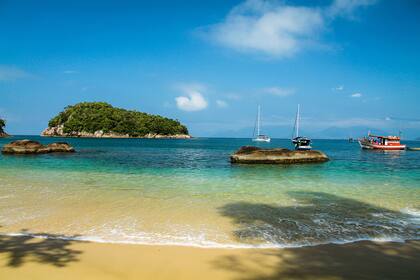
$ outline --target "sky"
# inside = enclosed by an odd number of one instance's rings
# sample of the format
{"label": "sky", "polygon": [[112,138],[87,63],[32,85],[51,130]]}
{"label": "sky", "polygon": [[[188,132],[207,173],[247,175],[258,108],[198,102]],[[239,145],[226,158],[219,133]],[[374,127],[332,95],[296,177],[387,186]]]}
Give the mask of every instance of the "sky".
{"label": "sky", "polygon": [[375,0],[271,1],[262,0],[162,1],[63,1],[0,0],[0,117],[7,119],[6,130],[12,134],[40,134],[50,119],[69,105],[84,101],[105,101],[115,106],[175,118],[186,124],[193,136],[212,137],[252,137],[258,105],[262,108],[262,131],[273,137],[291,137],[297,104],[301,105],[301,130],[309,136],[321,138],[357,137],[368,131],[397,134],[401,130],[404,138],[420,138],[420,2],[415,0],[399,1]]}

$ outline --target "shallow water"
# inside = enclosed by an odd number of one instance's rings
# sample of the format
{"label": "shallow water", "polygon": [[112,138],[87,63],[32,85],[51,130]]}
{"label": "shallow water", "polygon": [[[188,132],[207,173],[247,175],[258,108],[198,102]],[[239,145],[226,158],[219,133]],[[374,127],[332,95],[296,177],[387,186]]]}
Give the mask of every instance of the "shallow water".
{"label": "shallow water", "polygon": [[[7,234],[58,234],[66,237],[103,242],[116,242],[150,244],[172,244],[211,247],[275,247],[302,246],[333,242],[347,242],[364,239],[387,240],[420,239],[420,152],[399,151],[395,152],[361,151],[357,143],[334,140],[314,140],[314,147],[327,153],[331,159],[329,163],[288,166],[261,166],[231,165],[228,160],[229,155],[241,146],[253,144],[249,139],[229,139],[203,138],[188,140],[114,139],[55,139],[25,136],[0,140],[0,146],[14,139],[29,138],[43,142],[64,141],[70,142],[78,152],[74,154],[52,154],[33,156],[0,156],[0,232]],[[259,144],[268,147],[289,147],[289,141],[275,139],[269,144]]]}

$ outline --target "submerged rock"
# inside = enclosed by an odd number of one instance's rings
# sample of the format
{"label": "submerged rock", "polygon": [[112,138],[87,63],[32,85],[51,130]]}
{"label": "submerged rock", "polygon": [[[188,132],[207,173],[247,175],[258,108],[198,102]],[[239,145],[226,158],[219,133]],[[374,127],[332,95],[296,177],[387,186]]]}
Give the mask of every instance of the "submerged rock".
{"label": "submerged rock", "polygon": [[65,142],[56,142],[47,145],[47,149],[51,150],[49,151],[52,152],[75,152],[74,148],[67,143]]}
{"label": "submerged rock", "polygon": [[17,140],[5,145],[2,150],[2,154],[41,154],[58,152],[62,153],[64,152],[68,153],[75,152],[74,148],[67,143],[63,142],[58,142],[49,144],[45,146],[40,143],[39,142],[25,139],[26,140]]}
{"label": "submerged rock", "polygon": [[229,157],[232,163],[259,164],[286,164],[309,163],[314,163],[325,162],[329,160],[328,156],[322,152],[313,150],[307,151],[299,151],[286,149],[282,148],[264,149],[252,146],[244,146]]}

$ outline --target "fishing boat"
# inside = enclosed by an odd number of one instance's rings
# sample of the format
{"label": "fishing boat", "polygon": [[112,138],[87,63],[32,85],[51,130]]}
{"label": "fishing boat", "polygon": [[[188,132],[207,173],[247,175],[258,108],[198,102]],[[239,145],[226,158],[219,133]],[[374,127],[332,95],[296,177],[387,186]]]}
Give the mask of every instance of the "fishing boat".
{"label": "fishing boat", "polygon": [[404,150],[406,149],[406,145],[400,143],[401,137],[399,136],[379,136],[368,133],[368,136],[363,138],[358,141],[362,149],[381,150]]}
{"label": "fishing boat", "polygon": [[307,137],[301,136],[299,136],[299,132],[300,114],[300,104],[298,104],[297,111],[294,128],[293,131],[292,142],[295,147],[295,150],[311,150],[312,148],[310,144],[311,144],[311,139]]}
{"label": "fishing boat", "polygon": [[268,136],[263,134],[261,134],[261,109],[259,104],[258,107],[257,117],[256,126],[256,130],[254,127],[254,137],[252,140],[252,141],[259,142],[270,142],[271,140],[272,139]]}

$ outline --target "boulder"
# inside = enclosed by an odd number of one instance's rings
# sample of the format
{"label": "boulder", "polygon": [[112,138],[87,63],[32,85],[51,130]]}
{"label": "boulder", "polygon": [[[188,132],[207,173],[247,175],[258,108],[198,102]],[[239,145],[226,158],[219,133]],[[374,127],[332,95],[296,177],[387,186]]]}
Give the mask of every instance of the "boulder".
{"label": "boulder", "polygon": [[244,146],[230,156],[231,163],[258,164],[286,164],[309,163],[314,163],[325,162],[329,160],[328,156],[322,152],[313,150],[307,151],[303,151],[291,150],[282,148],[264,149],[256,147],[250,146]]}
{"label": "boulder", "polygon": [[49,144],[48,143],[47,147],[50,151],[51,152],[61,152],[59,153],[68,152],[75,152],[74,148],[67,143],[65,142],[57,142]]}
{"label": "boulder", "polygon": [[2,154],[41,154],[59,152],[75,152],[74,148],[67,143],[63,142],[52,143],[46,146],[36,141],[29,140],[25,139],[26,140],[17,140],[5,145],[2,150]]}

